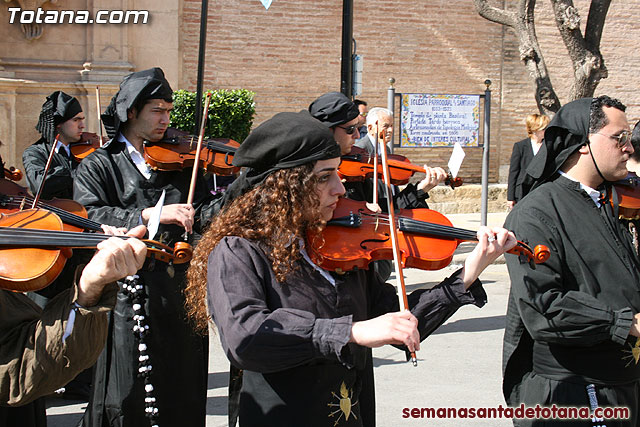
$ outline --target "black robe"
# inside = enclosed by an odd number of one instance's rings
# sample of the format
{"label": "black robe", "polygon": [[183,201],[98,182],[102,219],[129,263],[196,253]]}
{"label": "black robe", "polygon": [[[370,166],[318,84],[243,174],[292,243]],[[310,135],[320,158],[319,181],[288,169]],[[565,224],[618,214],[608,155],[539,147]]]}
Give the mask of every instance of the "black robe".
{"label": "black robe", "polygon": [[[54,153],[41,196],[41,200],[49,200],[54,198],[73,199],[73,180],[79,163],[62,152],[65,150],[61,148],[58,152]],[[30,190],[35,195],[38,191],[42,181],[43,172],[50,154],[51,146],[52,145],[42,138],[24,150],[22,158],[25,172],[25,176]]]}
{"label": "black robe", "polygon": [[[148,297],[146,303],[147,322],[151,331],[147,341],[153,369],[151,378],[159,412],[159,425],[172,426],[205,426],[208,361],[208,338],[194,334],[191,324],[186,320],[183,293],[187,264],[171,266],[159,262],[147,263],[139,273],[143,281]],[[186,202],[191,176],[191,169],[180,171],[154,171],[148,180],[141,174],[133,163],[123,142],[112,140],[81,162],[74,184],[74,198],[86,206],[90,219],[106,224],[130,228],[139,224],[141,211],[156,204],[163,190],[166,190],[165,205]],[[105,350],[97,362],[92,396],[83,421],[83,426],[149,426],[144,414],[144,399],[143,380],[136,377],[138,366],[138,340],[133,335],[133,309],[123,293],[119,293],[115,309],[111,316],[111,327]],[[209,219],[213,198],[201,176],[197,182],[194,204],[196,211],[194,230],[198,234]],[[170,245],[182,239],[184,229],[176,225],[161,224],[154,239]]]}
{"label": "black robe", "polygon": [[[634,419],[638,420],[638,399],[625,400],[626,384],[639,392],[640,366],[632,356],[631,349],[637,340],[628,336],[634,314],[640,312],[640,283],[639,264],[628,235],[613,215],[611,207],[599,208],[579,184],[564,177],[558,177],[553,181],[542,185],[517,204],[506,220],[505,227],[514,231],[517,237],[532,245],[543,244],[549,247],[551,254],[549,260],[533,269],[515,255],[506,255],[511,282],[503,352],[504,396],[509,405],[558,403],[567,406],[590,406],[585,385],[595,384],[600,406],[630,405]],[[542,401],[532,402],[530,396],[539,396]],[[607,426],[616,425],[607,420]],[[631,421],[627,425],[638,425]]]}
{"label": "black robe", "polygon": [[[299,268],[283,283],[277,282],[268,259],[258,244],[239,237],[225,237],[211,253],[208,263],[208,306],[218,330],[223,349],[233,365],[244,370],[240,402],[240,426],[375,426],[374,383],[370,349],[349,342],[352,322],[369,319],[398,309],[398,301],[394,287],[381,281],[373,270],[359,270],[340,276],[335,274],[335,287],[304,259],[297,264]],[[452,315],[463,304],[474,304],[480,307],[486,302],[486,295],[478,280],[465,292],[460,273],[455,274],[433,289],[415,291],[409,297],[409,303],[418,320],[421,337],[425,338]]]}

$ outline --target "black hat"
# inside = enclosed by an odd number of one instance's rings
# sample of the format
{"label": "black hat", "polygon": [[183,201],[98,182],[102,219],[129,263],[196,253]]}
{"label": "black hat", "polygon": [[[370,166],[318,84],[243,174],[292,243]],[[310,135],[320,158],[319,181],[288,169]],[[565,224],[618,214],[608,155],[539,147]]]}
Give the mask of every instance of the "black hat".
{"label": "black hat", "polygon": [[140,101],[152,99],[162,99],[168,102],[172,102],[173,91],[165,77],[162,69],[157,67],[133,73],[126,76],[120,85],[120,89],[112,99],[109,106],[101,116],[106,130],[110,138],[115,137],[121,125],[127,121],[127,111],[134,107]]}
{"label": "black hat", "polygon": [[343,94],[339,92],[329,92],[319,97],[309,105],[309,111],[312,116],[323,123],[329,128],[346,123],[356,118],[360,114],[357,106]]}
{"label": "black hat", "polygon": [[83,110],[77,99],[61,91],[55,91],[47,97],[43,105],[36,128],[48,142],[54,142],[56,134],[56,126],[74,117]]}
{"label": "black hat", "polygon": [[248,136],[237,150],[233,159],[233,165],[247,168],[225,193],[225,204],[261,183],[269,175],[279,170],[291,168],[320,160],[325,160],[340,157],[341,151],[332,134],[328,128],[311,117],[308,112],[303,110],[297,113],[289,112],[279,113],[259,126]]}

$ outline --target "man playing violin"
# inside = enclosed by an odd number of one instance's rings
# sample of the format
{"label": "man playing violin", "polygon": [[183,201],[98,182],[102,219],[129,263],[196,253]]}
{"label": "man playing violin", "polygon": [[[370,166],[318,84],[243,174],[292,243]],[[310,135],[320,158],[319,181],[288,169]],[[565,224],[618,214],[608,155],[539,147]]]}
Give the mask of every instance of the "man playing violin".
{"label": "man playing violin", "polygon": [[[169,245],[182,241],[185,231],[199,233],[210,218],[213,199],[202,176],[198,174],[193,206],[186,203],[192,173],[191,169],[169,171],[153,170],[144,160],[145,141],[156,142],[162,139],[168,127],[172,108],[172,90],[161,69],[154,68],[127,75],[103,116],[104,125],[111,140],[84,159],[79,167],[74,185],[74,199],[86,206],[90,219],[111,225],[129,227],[142,223],[147,224],[155,211],[154,206],[165,192],[165,202],[160,215],[158,233],[154,239]],[[145,307],[151,332],[146,343],[153,367],[150,375],[159,412],[158,425],[204,426],[206,410],[208,339],[194,333],[184,314],[184,298],[182,292],[187,264],[171,265],[156,262],[146,264],[139,274],[147,295]],[[96,365],[93,394],[83,420],[83,426],[149,425],[145,415],[144,379],[138,376],[138,342],[131,332],[134,323],[132,307],[122,297],[111,316],[113,327],[104,352]]]}
{"label": "man playing violin", "polygon": [[[70,153],[69,144],[80,141],[85,125],[85,116],[77,99],[61,91],[56,91],[49,95],[43,105],[36,128],[43,137],[25,150],[22,157],[27,182],[31,191],[35,196],[41,185],[45,168],[53,144],[57,143],[41,196],[42,200],[56,198],[71,199],[73,195],[73,180],[78,164]],[[56,143],[56,135],[60,136]]]}
{"label": "man playing violin", "polygon": [[409,296],[411,311],[399,311],[395,289],[371,270],[357,270],[338,275],[312,263],[305,248],[307,231],[324,229],[345,190],[338,175],[341,150],[329,129],[303,111],[298,113],[279,113],[256,128],[242,144],[234,156],[233,165],[251,169],[247,191],[232,200],[213,221],[195,251],[186,292],[189,312],[204,333],[210,320],[214,320],[225,352],[233,365],[244,370],[239,409],[241,426],[375,426],[374,382],[370,348],[387,344],[404,345],[411,351],[419,349],[421,341],[463,305],[472,304],[483,306],[486,296],[477,277],[486,266],[515,244],[514,235],[505,230],[484,228],[478,232],[479,243],[467,259],[464,267],[435,287],[415,291]]}
{"label": "man playing violin", "polygon": [[[144,243],[134,238],[129,239],[111,238],[98,244],[98,250],[84,268],[78,268],[73,286],[59,294],[43,310],[22,293],[0,289],[0,424],[9,427],[20,427],[45,424],[44,402],[33,400],[51,393],[66,384],[80,372],[94,364],[104,345],[108,329],[107,312],[114,307],[116,300],[116,280],[136,273],[143,265],[147,249]],[[145,234],[145,228],[141,226],[127,235],[140,238]]]}
{"label": "man playing violin", "polygon": [[626,163],[633,151],[624,104],[607,96],[584,98],[563,105],[545,130],[544,144],[529,166],[523,185],[534,190],[515,205],[504,224],[522,240],[547,245],[551,253],[548,260],[532,271],[523,259],[510,255],[506,256],[511,282],[503,354],[503,391],[507,403],[514,406],[555,405],[573,407],[628,407],[630,419],[581,420],[576,422],[536,419],[515,421],[518,426],[557,426],[573,425],[640,426],[640,341],[640,263],[628,233],[618,221],[616,202],[612,200],[611,184],[627,175]]}

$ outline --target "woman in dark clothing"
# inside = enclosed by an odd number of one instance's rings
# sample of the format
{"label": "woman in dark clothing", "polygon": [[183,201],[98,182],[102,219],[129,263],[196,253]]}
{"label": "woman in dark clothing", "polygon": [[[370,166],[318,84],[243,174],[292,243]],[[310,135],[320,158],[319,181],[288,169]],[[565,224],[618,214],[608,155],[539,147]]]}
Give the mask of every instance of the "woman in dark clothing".
{"label": "woman in dark clothing", "polygon": [[514,144],[510,164],[508,180],[508,190],[507,198],[509,208],[512,208],[518,201],[524,197],[521,184],[523,177],[525,176],[527,167],[542,145],[544,137],[544,131],[549,122],[549,117],[537,114],[529,114],[525,120],[528,137]]}
{"label": "woman in dark clothing", "polygon": [[390,344],[406,346],[410,351],[419,350],[420,342],[464,304],[484,305],[487,297],[476,276],[505,250],[515,245],[515,236],[503,229],[483,229],[478,235],[480,242],[461,270],[432,289],[414,291],[409,298],[412,311],[399,312],[395,289],[370,270],[359,270],[338,276],[312,263],[305,250],[304,239],[308,229],[320,230],[331,217],[344,188],[337,174],[340,152],[330,130],[304,112],[279,114],[259,126],[240,147],[234,158],[234,164],[251,168],[251,174],[242,175],[248,191],[229,203],[213,222],[196,249],[188,275],[187,297],[188,311],[202,330],[207,330],[209,314],[216,324],[223,347],[232,364],[244,370],[240,402],[240,426],[375,426],[374,387],[369,348]]}

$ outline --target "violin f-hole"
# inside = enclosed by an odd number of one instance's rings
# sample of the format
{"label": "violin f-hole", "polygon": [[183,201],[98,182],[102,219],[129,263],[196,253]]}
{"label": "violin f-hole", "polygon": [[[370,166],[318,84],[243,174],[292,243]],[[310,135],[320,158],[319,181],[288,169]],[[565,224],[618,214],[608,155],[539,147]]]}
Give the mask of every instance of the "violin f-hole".
{"label": "violin f-hole", "polygon": [[390,237],[388,233],[383,234],[388,238],[384,239],[367,239],[360,242],[360,247],[364,250],[368,250],[368,248],[364,245],[367,243],[384,243],[388,242]]}

